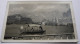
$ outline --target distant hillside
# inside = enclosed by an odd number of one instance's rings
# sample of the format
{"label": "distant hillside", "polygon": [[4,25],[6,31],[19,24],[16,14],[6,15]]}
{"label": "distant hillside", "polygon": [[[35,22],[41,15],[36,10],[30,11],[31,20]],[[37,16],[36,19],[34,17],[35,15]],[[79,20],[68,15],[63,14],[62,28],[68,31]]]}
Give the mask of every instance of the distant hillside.
{"label": "distant hillside", "polygon": [[20,14],[16,14],[14,15],[8,16],[7,20],[7,24],[27,24],[28,22],[28,24],[33,22],[31,18],[27,18],[20,15]]}

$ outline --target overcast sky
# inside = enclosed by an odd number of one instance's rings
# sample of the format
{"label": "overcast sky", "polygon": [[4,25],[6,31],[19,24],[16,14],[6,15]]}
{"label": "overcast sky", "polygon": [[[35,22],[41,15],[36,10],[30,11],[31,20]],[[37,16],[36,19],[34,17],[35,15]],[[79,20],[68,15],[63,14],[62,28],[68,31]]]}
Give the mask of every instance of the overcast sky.
{"label": "overcast sky", "polygon": [[21,14],[22,16],[32,18],[33,21],[39,21],[40,22],[44,19],[51,20],[55,18],[55,17],[58,18],[62,18],[63,16],[64,11],[66,13],[70,8],[71,7],[67,4],[51,4],[53,3],[49,4],[51,3],[44,4],[46,3],[40,4],[42,3],[34,3],[36,4],[32,3],[34,4],[26,3],[28,4],[10,4],[9,9],[9,11],[8,15],[10,15]]}

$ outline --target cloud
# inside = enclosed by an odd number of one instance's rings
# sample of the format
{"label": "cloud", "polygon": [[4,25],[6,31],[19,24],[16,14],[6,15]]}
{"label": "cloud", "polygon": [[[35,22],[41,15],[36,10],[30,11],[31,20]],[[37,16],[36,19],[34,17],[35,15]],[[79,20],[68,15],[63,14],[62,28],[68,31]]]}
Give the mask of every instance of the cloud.
{"label": "cloud", "polygon": [[22,15],[23,16],[32,18],[33,21],[42,21],[44,19],[52,20],[53,19],[56,17],[58,18],[62,18],[63,13],[68,11],[69,9],[69,5],[67,4],[39,4],[35,3],[37,4],[19,4],[15,5],[17,4],[10,5],[9,11],[9,15],[12,15],[17,14],[17,13]]}
{"label": "cloud", "polygon": [[59,5],[61,4],[57,5],[59,4],[53,5],[55,4],[51,5],[38,5],[33,11],[33,12],[36,11],[34,12],[40,11],[38,12],[43,11],[48,12],[52,11],[56,11],[65,12],[69,9],[69,6],[63,5]]}
{"label": "cloud", "polygon": [[15,12],[19,11],[23,11],[24,9],[24,7],[14,7],[16,8],[12,8],[11,12],[12,10],[12,12],[17,11]]}
{"label": "cloud", "polygon": [[37,6],[33,11],[45,10],[47,10],[55,8],[55,6],[51,6],[39,5],[41,6]]}

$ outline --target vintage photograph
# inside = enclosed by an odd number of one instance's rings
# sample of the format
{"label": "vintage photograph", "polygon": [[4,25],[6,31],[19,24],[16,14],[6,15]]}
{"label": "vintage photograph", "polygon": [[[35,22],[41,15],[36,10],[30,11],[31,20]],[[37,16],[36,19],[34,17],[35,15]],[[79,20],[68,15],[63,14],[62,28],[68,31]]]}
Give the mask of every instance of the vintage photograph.
{"label": "vintage photograph", "polygon": [[35,1],[37,2],[13,2],[9,3],[9,7],[7,8],[8,10],[6,11],[8,11],[6,24],[4,36],[4,40],[72,40],[76,39],[75,34],[73,22],[71,8],[70,3],[62,3],[58,2],[60,3],[56,2],[58,3],[52,2],[47,2],[43,1],[45,2],[41,2]]}

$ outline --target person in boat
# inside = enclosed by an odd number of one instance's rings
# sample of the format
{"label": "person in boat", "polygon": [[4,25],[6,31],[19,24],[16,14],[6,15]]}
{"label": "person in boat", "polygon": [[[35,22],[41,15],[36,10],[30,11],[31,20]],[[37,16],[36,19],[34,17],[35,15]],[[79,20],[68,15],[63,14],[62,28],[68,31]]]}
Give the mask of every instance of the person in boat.
{"label": "person in boat", "polygon": [[23,29],[23,26],[21,24],[20,31],[21,33]]}
{"label": "person in boat", "polygon": [[28,23],[28,27],[31,27],[29,25]]}
{"label": "person in boat", "polygon": [[25,29],[25,31],[29,31],[29,27],[30,28],[29,24],[26,24]]}
{"label": "person in boat", "polygon": [[23,26],[21,26],[20,28],[22,31],[23,27]]}
{"label": "person in boat", "polygon": [[22,24],[20,27],[20,33],[18,34],[21,34],[24,30],[24,28]]}
{"label": "person in boat", "polygon": [[35,31],[34,30],[32,26],[31,32]]}
{"label": "person in boat", "polygon": [[39,26],[39,28],[42,32],[43,30],[42,26]]}

